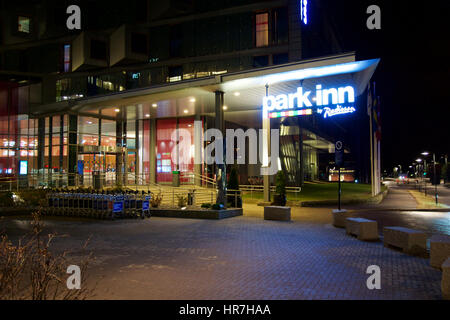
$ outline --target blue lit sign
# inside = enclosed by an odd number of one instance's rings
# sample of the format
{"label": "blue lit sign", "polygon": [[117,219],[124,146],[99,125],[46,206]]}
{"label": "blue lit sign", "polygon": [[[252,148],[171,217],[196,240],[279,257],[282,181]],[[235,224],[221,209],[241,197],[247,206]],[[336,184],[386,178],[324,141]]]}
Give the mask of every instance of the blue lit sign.
{"label": "blue lit sign", "polygon": [[312,114],[313,103],[315,104],[316,112],[323,115],[326,118],[341,114],[352,113],[356,110],[354,106],[355,98],[355,89],[351,86],[347,86],[335,88],[322,88],[321,84],[316,85],[315,95],[310,97],[312,91],[305,91],[302,87],[298,87],[295,93],[286,94],[282,94],[275,96],[271,95],[263,97],[263,118],[274,118],[288,116],[308,115]]}
{"label": "blue lit sign", "polygon": [[308,0],[301,0],[300,3],[300,18],[302,22],[306,25],[308,22]]}
{"label": "blue lit sign", "polygon": [[26,175],[28,171],[28,161],[24,160],[20,160],[22,161],[19,161],[19,174],[22,175]]}

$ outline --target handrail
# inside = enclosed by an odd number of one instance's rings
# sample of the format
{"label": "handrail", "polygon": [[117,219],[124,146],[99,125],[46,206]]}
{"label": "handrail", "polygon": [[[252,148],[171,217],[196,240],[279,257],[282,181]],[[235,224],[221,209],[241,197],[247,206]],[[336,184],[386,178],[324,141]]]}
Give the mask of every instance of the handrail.
{"label": "handrail", "polygon": [[[262,191],[264,190],[264,186],[262,185],[239,185],[240,190],[245,191]],[[285,186],[286,190],[292,192],[301,192],[301,187],[295,186]],[[270,186],[270,190],[276,190],[276,186]]]}
{"label": "handrail", "polygon": [[210,184],[214,187],[216,187],[216,180],[207,176],[192,172],[187,173],[183,172],[181,172],[180,175],[182,177],[188,177],[190,176],[194,178],[194,182],[195,184],[195,179],[197,179],[201,181],[206,183],[206,185]]}

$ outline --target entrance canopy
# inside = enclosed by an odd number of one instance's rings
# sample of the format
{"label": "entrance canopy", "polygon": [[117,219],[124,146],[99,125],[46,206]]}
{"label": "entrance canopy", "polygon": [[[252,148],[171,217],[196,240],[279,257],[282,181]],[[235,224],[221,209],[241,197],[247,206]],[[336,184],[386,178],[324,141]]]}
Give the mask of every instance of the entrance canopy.
{"label": "entrance canopy", "polygon": [[270,95],[276,96],[281,94],[294,93],[298,87],[302,87],[304,91],[313,91],[318,85],[324,88],[353,87],[355,98],[363,93],[380,59],[356,61],[354,53],[349,53],[312,59],[286,64],[245,71],[224,74],[192,80],[186,80],[140,89],[131,90],[107,95],[61,102],[37,111],[44,113],[50,112],[50,108],[60,111],[74,111],[81,114],[85,113],[94,116],[100,114],[104,117],[114,117],[119,109],[125,108],[128,119],[166,118],[170,117],[215,114],[215,91],[224,91],[225,119],[247,127],[260,127],[262,116],[262,102],[266,92]]}

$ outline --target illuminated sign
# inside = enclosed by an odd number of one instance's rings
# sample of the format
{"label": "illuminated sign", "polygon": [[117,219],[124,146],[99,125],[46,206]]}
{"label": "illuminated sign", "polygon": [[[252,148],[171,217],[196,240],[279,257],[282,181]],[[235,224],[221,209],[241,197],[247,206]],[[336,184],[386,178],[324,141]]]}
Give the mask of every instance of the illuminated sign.
{"label": "illuminated sign", "polygon": [[352,113],[356,110],[354,106],[355,98],[355,92],[353,87],[349,86],[334,88],[322,88],[321,83],[315,86],[315,95],[311,97],[311,91],[307,91],[300,87],[297,88],[296,92],[288,94],[282,94],[275,96],[271,95],[263,97],[263,118],[275,118],[289,116],[308,115],[312,114],[313,104],[315,104],[316,113],[323,114],[324,118],[340,114]]}
{"label": "illuminated sign", "polygon": [[312,109],[305,109],[301,110],[286,111],[280,112],[273,112],[269,114],[269,118],[276,118],[290,116],[307,115],[311,115],[312,113]]}
{"label": "illuminated sign", "polygon": [[302,22],[306,25],[308,22],[308,0],[301,0],[300,3],[300,18]]}
{"label": "illuminated sign", "polygon": [[353,106],[343,107],[341,105],[337,105],[334,109],[327,107],[326,106],[323,110],[318,108],[317,111],[320,115],[323,111],[323,117],[325,118],[330,117],[335,115],[351,113],[355,112],[356,110]]}
{"label": "illuminated sign", "polygon": [[22,175],[26,175],[28,170],[28,161],[24,160],[20,160],[22,161],[19,161],[19,174]]}

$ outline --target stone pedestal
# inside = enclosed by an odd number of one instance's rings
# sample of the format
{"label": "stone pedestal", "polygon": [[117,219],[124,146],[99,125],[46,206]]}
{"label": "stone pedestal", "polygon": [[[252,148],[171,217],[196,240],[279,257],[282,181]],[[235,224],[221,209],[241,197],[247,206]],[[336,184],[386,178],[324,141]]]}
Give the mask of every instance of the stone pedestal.
{"label": "stone pedestal", "polygon": [[401,227],[384,227],[383,230],[384,242],[383,240],[385,246],[393,246],[399,248],[401,248],[403,252],[411,254],[424,254],[426,251],[426,241],[427,237],[425,233],[417,230]]}
{"label": "stone pedestal", "polygon": [[441,286],[443,299],[450,300],[450,257],[445,260],[445,261],[441,266],[443,272],[442,277]]}
{"label": "stone pedestal", "polygon": [[333,226],[341,228],[345,228],[346,224],[346,218],[353,217],[354,214],[349,212],[346,211],[348,210],[343,209],[339,210],[337,209],[333,209],[332,212],[333,222]]}
{"label": "stone pedestal", "polygon": [[377,222],[375,221],[362,218],[346,218],[346,230],[347,234],[356,235],[359,240],[372,241],[379,239]]}
{"label": "stone pedestal", "polygon": [[265,207],[264,208],[264,219],[267,220],[291,221],[291,209],[290,207],[276,206],[267,206]]}
{"label": "stone pedestal", "polygon": [[450,255],[450,236],[442,235],[433,235],[430,239],[430,262],[431,266],[437,268],[441,268],[442,264]]}

